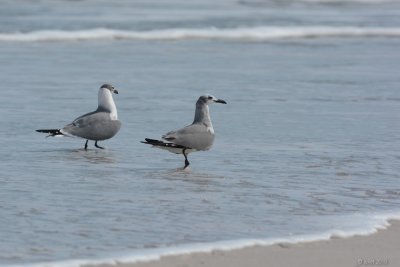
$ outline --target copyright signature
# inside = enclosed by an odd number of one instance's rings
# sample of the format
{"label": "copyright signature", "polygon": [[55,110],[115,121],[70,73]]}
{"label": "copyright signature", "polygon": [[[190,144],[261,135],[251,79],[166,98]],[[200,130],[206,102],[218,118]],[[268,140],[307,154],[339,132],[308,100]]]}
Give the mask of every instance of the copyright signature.
{"label": "copyright signature", "polygon": [[357,261],[357,266],[382,266],[389,265],[389,260],[387,259],[368,258],[359,258]]}

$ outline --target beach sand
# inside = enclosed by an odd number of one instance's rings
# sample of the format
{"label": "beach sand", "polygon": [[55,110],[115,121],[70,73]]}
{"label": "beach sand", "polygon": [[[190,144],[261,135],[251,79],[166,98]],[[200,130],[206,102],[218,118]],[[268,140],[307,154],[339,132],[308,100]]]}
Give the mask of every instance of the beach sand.
{"label": "beach sand", "polygon": [[[400,221],[394,220],[390,221],[391,226],[384,230],[380,230],[374,234],[366,236],[357,236],[346,238],[334,238],[324,241],[308,242],[293,244],[279,244],[268,246],[257,246],[229,251],[222,251],[216,250],[210,253],[196,253],[173,256],[166,256],[158,260],[146,262],[141,262],[133,264],[116,264],[120,267],[190,267],[194,266],[213,267],[290,267],[298,266],[303,267],[336,267],[369,266],[391,266],[395,267],[400,266]],[[100,265],[103,267],[111,265]]]}

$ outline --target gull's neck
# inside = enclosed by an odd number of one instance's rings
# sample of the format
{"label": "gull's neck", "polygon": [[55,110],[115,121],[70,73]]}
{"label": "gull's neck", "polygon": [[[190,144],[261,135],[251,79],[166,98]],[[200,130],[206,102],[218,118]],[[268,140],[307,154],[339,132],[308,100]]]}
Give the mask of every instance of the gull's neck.
{"label": "gull's neck", "polygon": [[104,110],[110,113],[110,116],[112,120],[117,120],[118,118],[117,109],[113,99],[112,94],[109,89],[104,88],[100,88],[98,95],[98,110]]}
{"label": "gull's neck", "polygon": [[209,108],[207,104],[200,100],[198,102],[197,100],[196,106],[195,115],[193,123],[199,123],[205,125],[212,133],[214,132],[210,117]]}

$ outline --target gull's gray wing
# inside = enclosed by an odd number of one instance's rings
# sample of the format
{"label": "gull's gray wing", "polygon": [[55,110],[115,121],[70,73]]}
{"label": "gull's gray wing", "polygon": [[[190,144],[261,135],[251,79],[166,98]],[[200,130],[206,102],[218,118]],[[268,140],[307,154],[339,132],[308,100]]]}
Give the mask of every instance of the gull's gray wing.
{"label": "gull's gray wing", "polygon": [[65,135],[75,136],[91,140],[99,141],[108,139],[114,136],[119,130],[121,126],[121,122],[118,120],[111,120],[108,112],[95,111],[90,113],[80,116],[71,123],[65,126],[61,131]]}
{"label": "gull's gray wing", "polygon": [[169,132],[162,136],[162,138],[175,144],[189,148],[197,150],[206,150],[210,149],[214,141],[214,133],[210,129],[210,128],[203,124],[199,123],[195,123],[178,130]]}

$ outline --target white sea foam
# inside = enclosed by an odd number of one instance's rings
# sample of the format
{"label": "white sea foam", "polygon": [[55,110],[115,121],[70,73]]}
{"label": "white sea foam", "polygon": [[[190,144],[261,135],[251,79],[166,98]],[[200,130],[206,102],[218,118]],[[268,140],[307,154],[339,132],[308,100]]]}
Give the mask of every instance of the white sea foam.
{"label": "white sea foam", "polygon": [[79,267],[85,265],[91,265],[108,264],[112,265],[122,263],[130,263],[143,262],[157,260],[165,256],[181,255],[193,253],[207,253],[216,250],[226,251],[245,248],[258,245],[265,246],[276,244],[285,243],[293,244],[301,242],[306,242],[328,240],[333,237],[339,237],[343,238],[358,235],[369,235],[375,233],[381,229],[385,229],[390,225],[389,220],[394,219],[400,220],[400,213],[392,213],[390,214],[368,215],[361,215],[343,216],[344,218],[337,216],[335,218],[341,220],[345,219],[353,221],[354,225],[347,230],[341,230],[333,229],[319,234],[303,235],[295,235],[282,238],[252,239],[246,239],[226,241],[222,241],[210,243],[200,243],[184,245],[180,245],[172,247],[137,250],[131,252],[119,253],[106,258],[86,260],[85,259],[43,263],[28,264],[22,265],[7,265],[7,267]]}
{"label": "white sea foam", "polygon": [[305,26],[303,27],[260,27],[238,28],[200,28],[196,29],[182,28],[157,30],[143,31],[134,31],[111,29],[99,28],[73,31],[57,30],[43,30],[23,33],[19,32],[11,33],[0,33],[0,41],[23,42],[69,41],[106,40],[116,40],[120,39],[133,40],[170,40],[203,39],[232,40],[263,41],[285,39],[308,38],[341,37],[400,37],[400,28],[396,27],[389,28],[371,27],[339,27],[317,26]]}

